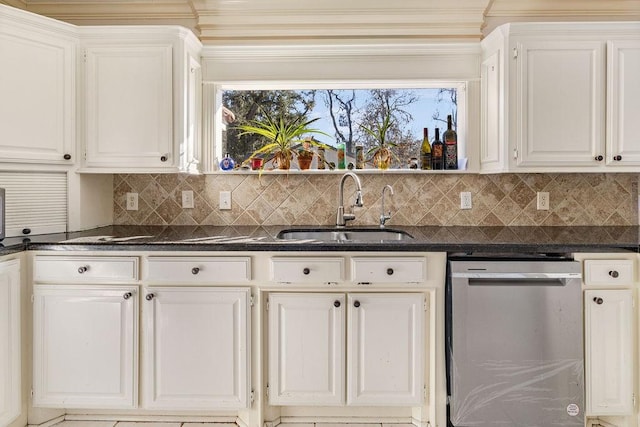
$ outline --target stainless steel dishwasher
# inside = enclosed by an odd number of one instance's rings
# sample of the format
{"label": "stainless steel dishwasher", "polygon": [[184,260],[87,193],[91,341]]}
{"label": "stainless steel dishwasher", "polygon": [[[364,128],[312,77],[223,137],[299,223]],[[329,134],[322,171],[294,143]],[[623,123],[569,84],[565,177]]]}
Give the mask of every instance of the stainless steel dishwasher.
{"label": "stainless steel dishwasher", "polygon": [[521,427],[584,426],[584,388],[583,315],[581,291],[581,270],[579,262],[557,257],[510,256],[506,258],[486,257],[451,259],[446,291],[447,380],[448,396],[447,418],[449,427],[516,426]]}

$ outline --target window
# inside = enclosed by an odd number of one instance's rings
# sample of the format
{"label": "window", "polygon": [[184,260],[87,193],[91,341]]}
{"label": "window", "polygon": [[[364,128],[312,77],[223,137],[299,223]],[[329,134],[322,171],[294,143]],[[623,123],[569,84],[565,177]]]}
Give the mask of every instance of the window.
{"label": "window", "polygon": [[[355,165],[356,147],[361,145],[365,156],[365,169],[375,169],[372,160],[372,154],[378,145],[370,130],[376,131],[388,113],[390,124],[385,139],[392,143],[392,169],[408,169],[411,158],[418,158],[423,138],[423,128],[428,128],[430,141],[434,140],[435,128],[439,128],[441,136],[447,126],[447,116],[452,115],[454,128],[458,133],[458,158],[465,158],[465,82],[415,82],[335,83],[321,83],[301,85],[271,83],[265,84],[221,84],[216,86],[217,130],[215,137],[215,165],[228,153],[234,160],[237,167],[250,168],[250,157],[263,157],[266,163],[270,160],[269,156],[255,152],[266,143],[264,137],[244,132],[240,125],[264,121],[267,117],[303,122],[314,120],[309,126],[319,132],[305,134],[303,138],[316,150],[318,145],[325,146],[326,170],[337,166],[337,148],[344,144],[347,167]],[[300,142],[293,149],[301,148],[306,142]],[[297,169],[299,165],[294,161],[290,169]],[[274,166],[267,163],[265,170]],[[316,158],[313,169],[318,168]]]}

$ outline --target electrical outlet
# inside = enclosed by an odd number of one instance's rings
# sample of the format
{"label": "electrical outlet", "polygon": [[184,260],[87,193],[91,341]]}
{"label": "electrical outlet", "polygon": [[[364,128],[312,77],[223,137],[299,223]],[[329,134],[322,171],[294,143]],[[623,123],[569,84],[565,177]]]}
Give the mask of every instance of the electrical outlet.
{"label": "electrical outlet", "polygon": [[126,210],[138,210],[138,193],[126,193]]}
{"label": "electrical outlet", "polygon": [[229,191],[220,191],[219,196],[219,209],[222,210],[230,210],[231,208],[231,192]]}
{"label": "electrical outlet", "polygon": [[549,210],[550,205],[549,200],[549,193],[547,192],[537,192],[537,210]]}
{"label": "electrical outlet", "polygon": [[184,190],[186,191],[182,191],[182,208],[190,209],[194,208],[194,198],[193,191],[189,190]]}
{"label": "electrical outlet", "polygon": [[460,209],[472,209],[472,197],[470,192],[460,192]]}

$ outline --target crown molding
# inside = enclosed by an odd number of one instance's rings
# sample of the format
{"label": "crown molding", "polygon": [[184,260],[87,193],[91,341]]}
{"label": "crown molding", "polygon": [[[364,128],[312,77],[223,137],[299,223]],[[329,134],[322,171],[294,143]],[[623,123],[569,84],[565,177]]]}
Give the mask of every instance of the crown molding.
{"label": "crown molding", "polygon": [[614,17],[634,15],[639,17],[640,13],[640,2],[636,0],[564,0],[560,1],[556,0],[493,0],[486,12],[484,16],[491,17],[589,17],[595,16],[600,17]]}

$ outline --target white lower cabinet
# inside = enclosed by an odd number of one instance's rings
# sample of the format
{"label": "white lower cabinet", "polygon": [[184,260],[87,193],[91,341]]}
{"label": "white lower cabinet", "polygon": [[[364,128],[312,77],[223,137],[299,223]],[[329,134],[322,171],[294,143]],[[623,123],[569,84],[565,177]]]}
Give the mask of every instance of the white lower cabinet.
{"label": "white lower cabinet", "polygon": [[420,406],[424,399],[424,313],[426,305],[424,293],[273,293],[269,295],[268,310],[269,403],[273,405],[345,405]]}
{"label": "white lower cabinet", "polygon": [[[210,410],[247,408],[250,404],[250,287],[201,286],[203,281],[210,285],[212,275],[207,273],[220,259],[199,258],[188,261],[200,267],[188,267],[188,286],[174,281],[174,286],[139,286],[137,257],[89,256],[49,256],[37,255],[34,264],[34,354],[33,407],[111,409]],[[232,265],[237,281],[246,281],[249,259],[245,257]],[[149,263],[150,277],[157,277],[155,263]],[[142,350],[138,356],[139,343]]]}
{"label": "white lower cabinet", "polygon": [[274,293],[269,296],[268,308],[269,342],[268,356],[269,384],[269,402],[273,405],[342,405],[345,401],[345,372],[344,345],[346,312],[345,307],[345,295],[341,293]]}
{"label": "white lower cabinet", "polygon": [[386,294],[348,294],[348,325],[347,364],[348,368],[347,383],[347,404],[357,405],[409,406],[421,404],[424,399],[424,313],[426,308],[425,295],[416,293],[408,294],[384,293]]}
{"label": "white lower cabinet", "polygon": [[20,262],[16,260],[0,262],[0,426],[5,426],[18,417],[21,413],[21,354],[20,337],[21,333],[20,316]]}
{"label": "white lower cabinet", "polygon": [[137,397],[138,299],[136,286],[68,285],[34,285],[33,313],[34,317],[33,330],[34,340],[33,405],[37,407],[90,408],[132,408],[136,406]]}
{"label": "white lower cabinet", "polygon": [[142,406],[146,408],[171,409],[235,409],[248,407],[250,390],[249,379],[250,342],[249,325],[250,290],[237,288],[191,287],[150,287],[145,289],[143,305],[143,383]]}
{"label": "white lower cabinet", "polygon": [[587,414],[596,416],[619,415],[631,415],[633,411],[633,341],[633,291],[629,289],[616,290],[609,289],[605,290],[585,290],[585,321],[586,341],[585,339]]}

